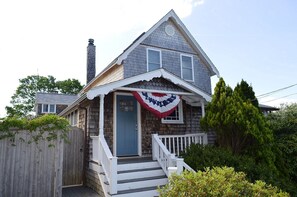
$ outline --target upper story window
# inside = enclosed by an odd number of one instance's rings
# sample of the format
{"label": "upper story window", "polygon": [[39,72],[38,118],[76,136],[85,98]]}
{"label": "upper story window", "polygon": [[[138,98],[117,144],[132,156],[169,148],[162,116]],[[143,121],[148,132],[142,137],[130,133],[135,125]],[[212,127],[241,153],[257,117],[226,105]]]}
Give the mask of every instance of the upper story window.
{"label": "upper story window", "polygon": [[161,66],[161,51],[159,50],[151,49],[147,49],[147,71],[151,71],[156,70],[160,68],[161,68],[162,64]]}
{"label": "upper story window", "polygon": [[194,81],[194,76],[193,61],[193,57],[188,55],[181,55],[181,70],[182,78],[185,80],[190,81]]}
{"label": "upper story window", "polygon": [[54,104],[42,104],[42,113],[56,113],[56,105]]}
{"label": "upper story window", "polygon": [[182,101],[180,101],[178,105],[174,111],[169,115],[161,119],[162,123],[173,124],[183,124],[183,112]]}

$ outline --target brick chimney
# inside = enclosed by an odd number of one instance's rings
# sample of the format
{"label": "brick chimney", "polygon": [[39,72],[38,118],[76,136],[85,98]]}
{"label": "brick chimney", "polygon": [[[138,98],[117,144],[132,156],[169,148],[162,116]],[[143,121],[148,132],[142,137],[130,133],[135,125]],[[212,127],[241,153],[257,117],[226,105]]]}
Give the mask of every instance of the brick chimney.
{"label": "brick chimney", "polygon": [[96,73],[96,66],[95,62],[96,50],[96,46],[94,44],[94,39],[89,39],[88,43],[87,52],[87,80],[86,82],[87,84],[95,77]]}

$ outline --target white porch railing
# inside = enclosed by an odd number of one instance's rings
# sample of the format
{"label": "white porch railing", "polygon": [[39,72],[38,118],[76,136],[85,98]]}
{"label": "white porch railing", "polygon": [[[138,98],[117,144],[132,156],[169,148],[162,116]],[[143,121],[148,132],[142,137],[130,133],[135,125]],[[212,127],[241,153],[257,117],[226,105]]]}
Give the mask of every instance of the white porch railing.
{"label": "white porch railing", "polygon": [[185,169],[190,171],[194,171],[190,166],[185,163],[183,158],[179,158],[174,155],[179,156],[181,152],[186,150],[191,144],[207,144],[207,133],[195,133],[197,134],[175,135],[163,135],[159,136],[158,134],[152,134],[152,156],[153,160],[157,160],[160,165],[167,176],[169,176],[174,170],[178,175]]}
{"label": "white porch railing", "polygon": [[[101,166],[102,172],[99,172],[103,174],[104,174],[106,178],[106,182],[100,184],[106,184],[109,189],[109,194],[117,194],[117,157],[114,157],[111,152],[104,137],[105,136],[91,136],[92,140],[93,156],[92,160],[95,161],[100,161],[97,163]],[[95,150],[100,150],[98,151],[93,151]]]}
{"label": "white porch railing", "polygon": [[159,137],[162,142],[168,150],[169,152],[178,156],[180,156],[181,152],[185,151],[187,147],[188,147],[192,144],[207,144],[207,134],[205,133],[195,133],[195,134],[175,135],[160,135]]}
{"label": "white porch railing", "polygon": [[167,176],[169,176],[168,168],[170,167],[174,167],[176,164],[175,156],[169,152],[162,142],[159,138],[157,134],[153,134],[152,137],[152,158],[153,160],[157,160],[160,165]]}

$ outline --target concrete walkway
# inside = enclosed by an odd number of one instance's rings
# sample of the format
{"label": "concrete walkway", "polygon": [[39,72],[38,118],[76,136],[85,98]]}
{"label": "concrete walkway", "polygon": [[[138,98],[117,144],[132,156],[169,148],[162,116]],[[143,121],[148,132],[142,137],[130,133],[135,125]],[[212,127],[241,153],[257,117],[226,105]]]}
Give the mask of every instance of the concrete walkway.
{"label": "concrete walkway", "polygon": [[84,186],[79,186],[75,187],[63,188],[62,193],[62,197],[99,197],[99,196],[96,192],[89,188]]}

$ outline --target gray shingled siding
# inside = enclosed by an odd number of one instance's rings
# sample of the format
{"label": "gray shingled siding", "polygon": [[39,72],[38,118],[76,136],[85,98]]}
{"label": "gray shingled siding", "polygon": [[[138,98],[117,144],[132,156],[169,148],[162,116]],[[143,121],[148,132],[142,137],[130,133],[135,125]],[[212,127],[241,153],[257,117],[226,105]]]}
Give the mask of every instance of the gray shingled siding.
{"label": "gray shingled siding", "polygon": [[137,75],[143,73],[147,72],[146,47],[142,46],[138,46],[128,55],[127,59],[125,59],[123,64],[124,68],[124,78],[126,78]]}
{"label": "gray shingled siding", "polygon": [[153,78],[152,80],[148,81],[141,81],[131,84],[130,84],[124,87],[135,88],[145,89],[160,90],[172,91],[179,92],[189,92],[182,88],[163,78]]}
{"label": "gray shingled siding", "polygon": [[[146,55],[147,51],[147,48],[158,48],[161,50],[162,62],[162,67],[166,70],[180,77],[181,77],[180,55],[183,54],[193,55],[194,71],[194,83],[191,83],[211,95],[211,87],[210,74],[208,70],[205,65],[201,62],[199,58],[195,53],[191,46],[178,30],[179,29],[175,28],[175,34],[172,36],[167,35],[164,30],[168,22],[163,22],[148,38],[147,38],[128,55],[127,59],[123,62],[124,68],[124,77],[126,78],[141,74],[147,72],[147,59]],[[169,22],[170,23],[174,26],[173,22]]]}
{"label": "gray shingled siding", "polygon": [[183,36],[178,30],[179,29],[175,28],[175,34],[172,36],[167,35],[165,32],[165,26],[169,24],[175,27],[174,23],[170,22],[172,21],[169,21],[162,23],[151,35],[142,42],[142,44],[164,48],[174,50],[182,51],[186,53],[196,53]]}
{"label": "gray shingled siding", "polygon": [[211,95],[211,83],[210,74],[207,68],[201,63],[200,59],[196,56],[195,55],[193,59],[194,65],[194,85],[198,87],[206,92]]}

